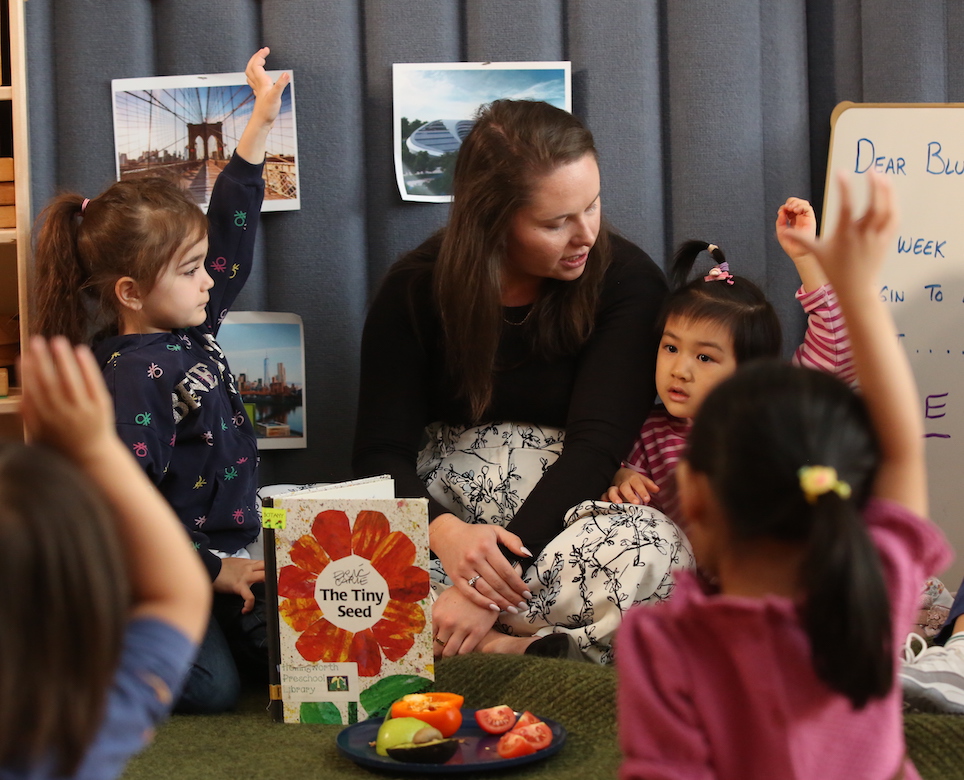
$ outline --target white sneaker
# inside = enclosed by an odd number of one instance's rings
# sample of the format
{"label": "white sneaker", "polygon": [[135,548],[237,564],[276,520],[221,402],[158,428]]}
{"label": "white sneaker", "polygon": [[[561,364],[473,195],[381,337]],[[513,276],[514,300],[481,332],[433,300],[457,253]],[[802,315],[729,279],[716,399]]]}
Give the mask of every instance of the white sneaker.
{"label": "white sneaker", "polygon": [[903,653],[903,661],[898,676],[902,685],[904,702],[920,711],[953,714],[964,714],[964,641],[958,639],[947,646],[928,647],[925,640],[916,633],[912,633],[907,636]]}

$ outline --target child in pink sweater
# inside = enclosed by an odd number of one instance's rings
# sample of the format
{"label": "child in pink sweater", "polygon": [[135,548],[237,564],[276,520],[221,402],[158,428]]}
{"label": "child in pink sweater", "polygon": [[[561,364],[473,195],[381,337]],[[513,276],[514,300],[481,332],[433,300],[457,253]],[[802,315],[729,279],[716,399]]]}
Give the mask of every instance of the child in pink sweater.
{"label": "child in pink sweater", "polygon": [[633,608],[617,634],[620,740],[625,755],[620,778],[746,780],[920,777],[905,755],[900,688],[895,683],[895,651],[913,615],[922,578],[946,565],[950,553],[941,532],[928,521],[923,439],[915,385],[888,309],[875,293],[877,273],[896,226],[892,187],[881,177],[869,176],[870,204],[862,219],[854,219],[847,183],[842,179],[841,215],[835,233],[821,241],[797,235],[815,254],[833,284],[846,317],[862,399],[839,380],[823,372],[766,361],[742,368],[707,396],[691,430],[686,455],[677,468],[681,504],[696,557],[717,585],[704,589],[690,572],[680,576],[673,599],[657,608]]}

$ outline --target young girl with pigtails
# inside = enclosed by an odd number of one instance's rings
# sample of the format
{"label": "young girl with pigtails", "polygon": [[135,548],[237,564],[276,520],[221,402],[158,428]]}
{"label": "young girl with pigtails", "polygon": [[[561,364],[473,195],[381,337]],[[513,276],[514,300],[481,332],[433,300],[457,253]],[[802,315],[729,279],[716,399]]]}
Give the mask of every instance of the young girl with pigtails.
{"label": "young girl with pigtails", "polygon": [[698,413],[677,471],[680,502],[696,557],[715,582],[711,588],[690,573],[680,574],[673,598],[658,609],[630,609],[617,638],[620,735],[624,756],[620,778],[746,780],[778,778],[920,778],[905,753],[900,687],[896,683],[895,653],[916,610],[920,584],[928,573],[947,565],[950,550],[938,528],[928,521],[924,439],[914,381],[888,309],[879,298],[877,276],[897,224],[892,188],[884,178],[869,174],[870,201],[864,216],[856,218],[846,180],[841,176],[841,213],[833,234],[820,241],[796,231],[790,235],[814,253],[832,283],[846,318],[861,397],[832,375],[771,360],[742,367],[709,394]]}
{"label": "young girl with pigtails", "polygon": [[[661,334],[656,367],[656,385],[660,402],[647,418],[628,457],[623,462],[603,499],[617,503],[648,504],[678,521],[680,516],[674,469],[685,448],[692,421],[708,393],[742,363],[755,358],[780,356],[782,330],[775,310],[760,289],[748,279],[732,274],[723,251],[717,246],[698,241],[687,241],[677,250],[670,267],[671,292],[664,306],[659,327]],[[835,296],[822,270],[806,247],[793,237],[793,230],[814,237],[817,223],[811,205],[801,198],[790,198],[779,209],[775,228],[779,241],[797,268],[802,283],[796,295],[809,319],[804,341],[792,357],[795,364],[822,369],[853,382],[853,369],[846,329]],[[706,250],[717,264],[708,272],[688,282],[695,260]]]}
{"label": "young girl with pigtails", "polygon": [[256,100],[234,154],[219,175],[212,192],[207,219],[185,190],[172,180],[152,177],[119,181],[93,199],[67,193],[54,198],[42,214],[36,242],[36,330],[44,336],[65,335],[74,343],[92,342],[113,399],[117,431],[132,454],[177,513],[206,566],[216,593],[212,621],[177,709],[189,712],[219,712],[234,705],[240,689],[236,660],[267,669],[264,623],[252,587],[264,582],[264,561],[252,559],[247,547],[257,541],[260,529],[256,472],[258,456],[255,435],[223,353],[215,339],[221,322],[250,274],[264,188],[262,175],[266,138],[280,110],[282,93],[290,79],[285,73],[274,84],[264,69],[267,47],[251,57],[245,72]]}

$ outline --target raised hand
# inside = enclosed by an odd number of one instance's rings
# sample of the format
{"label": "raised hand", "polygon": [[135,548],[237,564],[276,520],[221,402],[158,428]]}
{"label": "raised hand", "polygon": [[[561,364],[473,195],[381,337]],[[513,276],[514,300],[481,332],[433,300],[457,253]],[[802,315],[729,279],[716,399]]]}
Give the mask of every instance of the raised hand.
{"label": "raised hand", "polygon": [[873,172],[866,174],[869,194],[867,208],[861,216],[855,216],[852,189],[846,174],[841,171],[836,178],[840,193],[840,210],[837,224],[831,234],[817,240],[801,231],[789,230],[790,238],[798,242],[814,255],[840,297],[854,291],[865,292],[872,280],[876,279],[897,229],[898,216],[893,187],[888,179]]}
{"label": "raised hand", "polygon": [[775,226],[777,238],[781,246],[788,256],[796,262],[802,256],[808,254],[809,250],[792,236],[797,231],[813,239],[816,235],[816,217],[811,204],[803,198],[791,197],[779,208]]}
{"label": "raised hand", "polygon": [[254,92],[255,102],[251,115],[237,146],[237,153],[247,161],[253,164],[260,164],[264,158],[266,137],[280,111],[282,94],[290,81],[290,75],[286,72],[280,75],[276,82],[272,82],[265,69],[266,59],[271,50],[267,47],[262,47],[248,61],[245,72],[247,82]]}

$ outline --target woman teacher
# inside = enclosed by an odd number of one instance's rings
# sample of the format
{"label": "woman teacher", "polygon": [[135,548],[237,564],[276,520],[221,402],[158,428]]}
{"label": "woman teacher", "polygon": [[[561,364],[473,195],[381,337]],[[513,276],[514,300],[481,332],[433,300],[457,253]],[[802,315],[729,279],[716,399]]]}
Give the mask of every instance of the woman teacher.
{"label": "woman teacher", "polygon": [[591,133],[573,115],[542,102],[499,100],[483,108],[459,152],[453,179],[454,198],[447,227],[393,265],[372,303],[363,334],[359,409],[353,465],[358,476],[388,473],[394,477],[398,496],[428,496],[435,602],[432,608],[437,656],[475,651],[580,655],[604,662],[611,659],[611,639],[624,611],[635,602],[666,597],[686,539],[660,513],[638,506],[632,515],[612,515],[589,499],[603,494],[654,400],[655,324],[667,287],[661,270],[641,249],[610,231],[602,220],[597,155]]}

